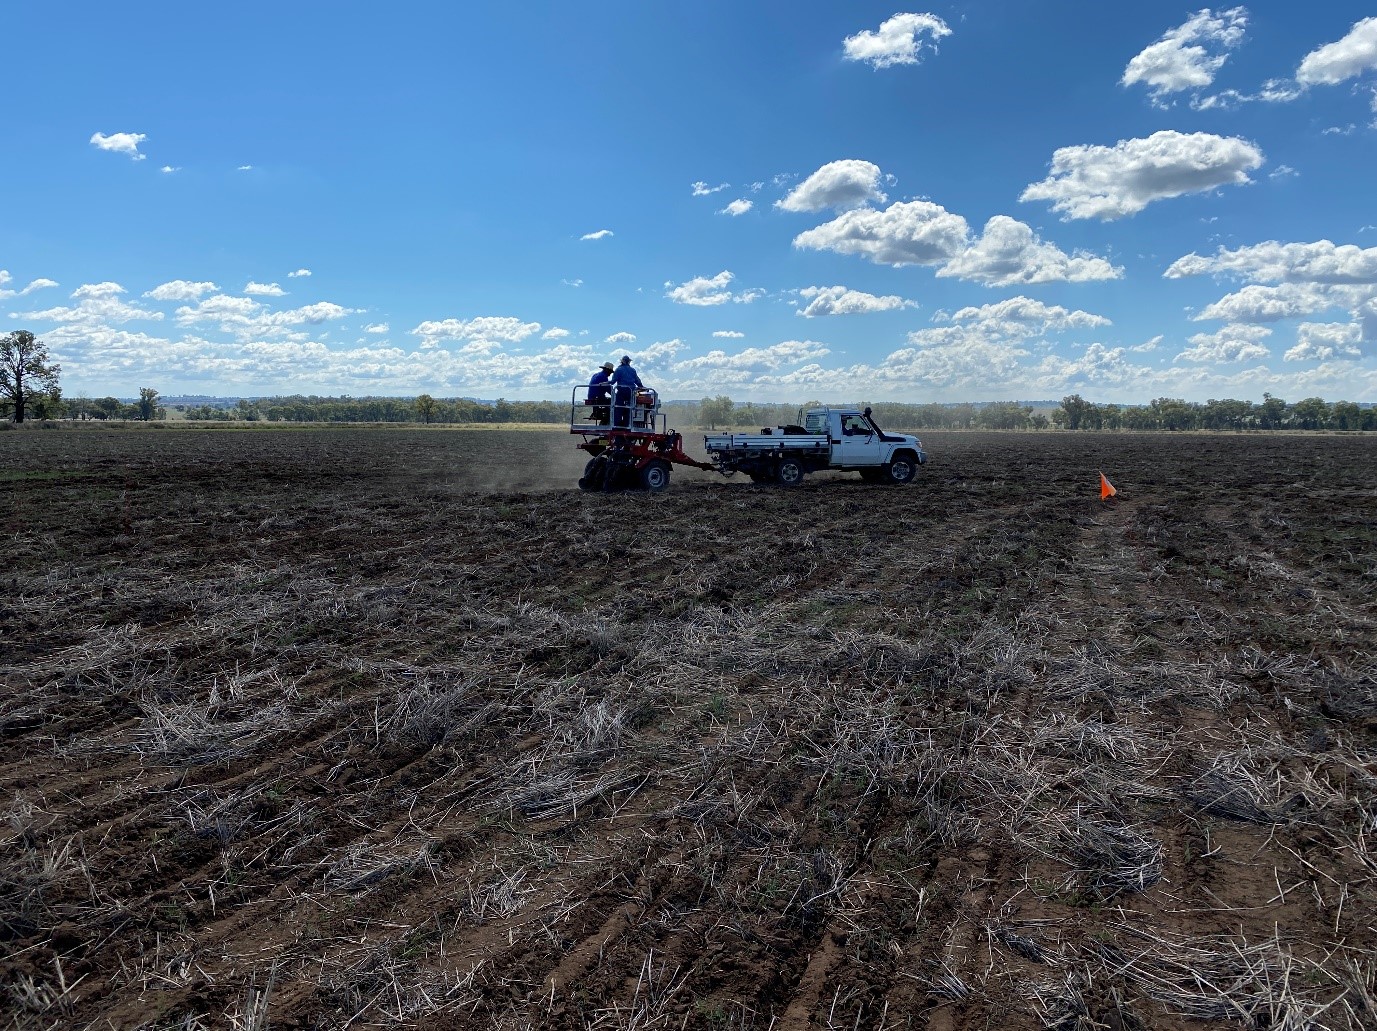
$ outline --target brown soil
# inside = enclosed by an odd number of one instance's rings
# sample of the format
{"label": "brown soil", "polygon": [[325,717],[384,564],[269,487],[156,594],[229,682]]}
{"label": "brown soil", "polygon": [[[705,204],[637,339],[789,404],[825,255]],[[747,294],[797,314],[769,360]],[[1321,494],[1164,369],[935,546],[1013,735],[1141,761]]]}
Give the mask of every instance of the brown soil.
{"label": "brown soil", "polygon": [[[584,495],[572,488],[585,457],[560,433],[321,430],[235,432],[107,430],[0,434],[0,502],[7,517],[0,583],[0,981],[0,1008],[14,1028],[1028,1028],[1369,1027],[1377,1016],[1377,438],[1351,436],[923,434],[933,462],[905,489],[822,475],[791,491],[681,472],[665,495]],[[1101,468],[1122,494],[1098,501]]]}

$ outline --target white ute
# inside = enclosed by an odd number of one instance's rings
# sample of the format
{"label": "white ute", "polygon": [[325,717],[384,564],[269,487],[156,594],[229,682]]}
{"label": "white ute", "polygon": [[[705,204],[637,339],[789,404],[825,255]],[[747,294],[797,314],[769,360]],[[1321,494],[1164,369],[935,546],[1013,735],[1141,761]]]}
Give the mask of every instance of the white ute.
{"label": "white ute", "polygon": [[807,473],[821,470],[858,471],[867,482],[909,484],[928,459],[917,436],[885,433],[872,418],[871,409],[817,408],[806,411],[803,424],[763,429],[759,434],[725,433],[705,435],[705,447],[715,467],[723,473],[746,472],[754,482],[796,486]]}

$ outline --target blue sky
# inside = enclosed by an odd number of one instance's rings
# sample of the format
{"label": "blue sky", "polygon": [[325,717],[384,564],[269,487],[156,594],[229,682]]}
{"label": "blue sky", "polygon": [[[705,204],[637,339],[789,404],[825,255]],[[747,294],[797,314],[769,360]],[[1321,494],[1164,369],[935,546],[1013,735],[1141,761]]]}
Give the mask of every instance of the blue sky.
{"label": "blue sky", "polygon": [[31,64],[11,79],[6,161],[0,169],[0,329],[32,329],[62,364],[67,395],[315,393],[558,398],[605,359],[627,353],[666,396],[800,401],[810,397],[950,401],[1084,397],[1135,404],[1161,396],[1377,400],[1377,6],[1339,1],[1211,7],[981,0],[902,7],[892,3],[626,3],[6,5],[0,31]]}

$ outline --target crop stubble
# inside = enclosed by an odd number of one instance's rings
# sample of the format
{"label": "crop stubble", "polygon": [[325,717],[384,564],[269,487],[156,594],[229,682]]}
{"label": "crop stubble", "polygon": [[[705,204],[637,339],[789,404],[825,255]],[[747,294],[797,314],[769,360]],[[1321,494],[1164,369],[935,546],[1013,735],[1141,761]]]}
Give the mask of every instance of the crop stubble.
{"label": "crop stubble", "polygon": [[[823,476],[792,492],[688,474],[662,496],[583,495],[572,489],[582,458],[563,434],[378,430],[230,432],[100,430],[0,435],[0,484],[9,518],[0,620],[0,975],[13,1027],[915,1028],[1367,1027],[1377,1016],[1377,905],[1376,441],[1361,437],[925,434],[934,459],[913,486],[894,490]],[[1101,467],[1123,489],[1108,507],[1094,495]]]}

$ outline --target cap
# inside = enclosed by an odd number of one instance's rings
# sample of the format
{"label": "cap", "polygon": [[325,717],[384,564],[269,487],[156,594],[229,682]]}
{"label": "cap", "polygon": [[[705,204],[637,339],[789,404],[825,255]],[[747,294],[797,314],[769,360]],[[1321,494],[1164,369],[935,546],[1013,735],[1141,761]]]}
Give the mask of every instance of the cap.
{"label": "cap", "polygon": [[620,361],[624,364],[630,364],[632,359],[629,355],[623,355]]}

